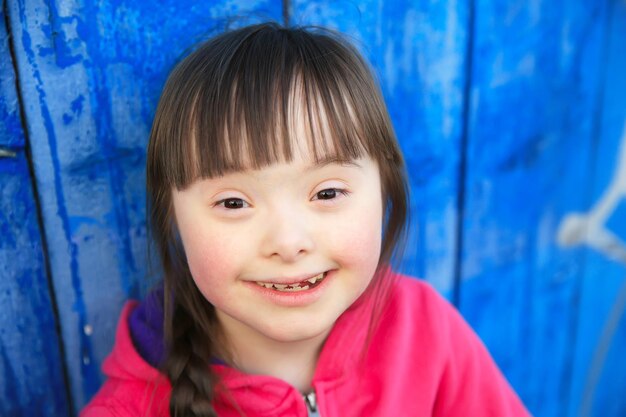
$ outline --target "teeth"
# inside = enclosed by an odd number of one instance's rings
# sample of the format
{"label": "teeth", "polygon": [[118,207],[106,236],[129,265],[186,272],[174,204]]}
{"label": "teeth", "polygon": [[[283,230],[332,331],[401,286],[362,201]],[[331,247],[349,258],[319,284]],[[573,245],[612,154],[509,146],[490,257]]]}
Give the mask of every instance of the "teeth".
{"label": "teeth", "polygon": [[[256,281],[256,284],[262,287],[279,291],[286,292],[297,292],[307,290],[311,287],[308,285],[302,285],[304,286],[296,285],[292,286],[287,284],[277,284],[267,283]],[[320,281],[325,277],[325,273],[321,273],[316,276],[304,281],[313,284],[314,284]]]}
{"label": "teeth", "polygon": [[307,280],[309,283],[314,284],[319,281],[321,281],[324,277],[324,273],[322,273],[318,275]]}
{"label": "teeth", "polygon": [[297,286],[293,287],[289,287],[279,291],[288,292],[296,292],[303,291],[309,289],[309,286],[299,287],[300,286]]}

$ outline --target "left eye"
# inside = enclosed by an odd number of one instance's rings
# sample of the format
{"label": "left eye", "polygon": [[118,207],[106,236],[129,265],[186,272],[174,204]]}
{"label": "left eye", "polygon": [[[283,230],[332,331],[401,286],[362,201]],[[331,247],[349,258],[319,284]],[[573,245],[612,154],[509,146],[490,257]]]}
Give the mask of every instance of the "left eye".
{"label": "left eye", "polygon": [[314,199],[321,200],[331,200],[337,198],[338,194],[346,196],[348,195],[348,191],[342,189],[332,188],[328,188],[330,189],[325,189],[320,191],[316,194]]}
{"label": "left eye", "polygon": [[214,205],[219,206],[221,206],[220,205],[227,209],[240,209],[248,206],[248,203],[244,200],[240,198],[228,198],[221,200]]}

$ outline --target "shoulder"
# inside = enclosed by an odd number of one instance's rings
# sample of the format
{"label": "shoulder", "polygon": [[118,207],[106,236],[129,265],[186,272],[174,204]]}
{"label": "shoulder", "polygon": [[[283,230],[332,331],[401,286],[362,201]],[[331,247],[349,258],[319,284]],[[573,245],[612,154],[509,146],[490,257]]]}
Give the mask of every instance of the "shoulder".
{"label": "shoulder", "polygon": [[167,416],[170,388],[168,380],[156,369],[151,366],[142,358],[133,345],[128,322],[130,315],[139,303],[132,301],[126,304],[122,311],[116,332],[115,343],[112,351],[103,364],[102,370],[106,377],[106,381],[91,401],[80,413],[80,417],[113,417],[148,416]]}
{"label": "shoulder", "polygon": [[391,278],[392,284],[383,307],[375,315],[378,319],[376,334],[385,335],[379,341],[387,344],[392,342],[393,348],[397,350],[402,350],[408,355],[412,353],[425,357],[429,357],[435,362],[441,364],[449,356],[451,346],[455,343],[451,339],[457,336],[455,327],[466,324],[456,310],[432,285],[423,280],[395,273]]}
{"label": "shoulder", "polygon": [[454,306],[446,299],[429,283],[423,280],[399,274],[395,274],[393,284],[388,295],[387,304],[381,315],[401,324],[403,329],[407,329],[407,325],[431,333],[445,333],[448,329],[451,321],[456,321],[460,318]]}
{"label": "shoulder", "polygon": [[441,294],[428,282],[424,280],[406,275],[396,273],[394,276],[394,283],[391,294],[392,299],[400,300],[406,302],[406,301],[419,302],[419,307],[442,307],[441,303],[449,304]]}
{"label": "shoulder", "polygon": [[[391,369],[408,374],[406,383],[419,386],[422,393],[431,393],[434,410],[433,415],[473,415],[507,417],[529,416],[527,411],[500,371],[482,342],[454,306],[425,281],[396,274],[386,307],[381,314],[376,341],[379,345],[377,361],[384,355],[384,363],[393,365]],[[394,358],[399,356],[403,359],[394,364]],[[412,377],[417,374],[422,375],[417,381]],[[396,371],[392,378],[399,377]]]}
{"label": "shoulder", "polygon": [[393,287],[390,291],[387,306],[388,314],[393,314],[396,319],[403,318],[421,327],[427,328],[429,331],[453,337],[463,335],[468,336],[468,331],[471,337],[479,341],[477,337],[455,306],[439,292],[428,282],[424,280],[396,273]]}
{"label": "shoulder", "polygon": [[395,273],[393,276],[395,282],[392,291],[391,295],[401,299],[406,298],[416,299],[416,298],[428,303],[439,302],[444,298],[433,288],[431,284],[424,280],[401,274]]}
{"label": "shoulder", "polygon": [[119,381],[107,380],[100,390],[92,400],[80,413],[79,417],[135,417],[139,416],[158,417],[169,417],[169,402],[157,386],[150,387],[145,384],[131,384]]}
{"label": "shoulder", "polygon": [[434,288],[431,284],[426,281],[402,275],[398,275],[396,282],[390,294],[388,308],[395,321],[401,320],[402,330],[418,332],[418,337],[422,340],[427,337],[431,346],[435,346],[438,353],[446,356],[446,360],[463,354],[463,347],[469,349],[475,345],[483,346],[481,341],[455,307]]}
{"label": "shoulder", "polygon": [[92,402],[80,412],[79,417],[134,417],[135,415],[122,404],[120,402],[108,400],[109,401],[96,401]]}
{"label": "shoulder", "polygon": [[[437,357],[441,360],[447,362],[458,360],[480,353],[477,357],[490,359],[482,342],[457,309],[430,284],[423,280],[397,274],[385,309],[381,315],[381,323],[386,328],[395,330],[394,335],[399,335],[403,337],[413,350],[419,347],[428,350],[428,354]],[[427,345],[422,342],[428,340]]]}

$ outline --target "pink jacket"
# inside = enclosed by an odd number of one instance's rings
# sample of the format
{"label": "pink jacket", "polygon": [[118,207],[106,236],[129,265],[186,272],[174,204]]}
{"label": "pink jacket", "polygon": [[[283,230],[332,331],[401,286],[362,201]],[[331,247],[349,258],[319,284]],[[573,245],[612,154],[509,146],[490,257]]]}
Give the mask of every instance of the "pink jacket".
{"label": "pink jacket", "polygon": [[[528,413],[495,364],[482,343],[453,307],[425,282],[401,277],[391,293],[389,302],[381,314],[378,330],[371,336],[369,350],[362,349],[368,328],[364,321],[363,304],[354,306],[344,313],[336,323],[322,350],[312,384],[317,398],[317,411],[321,417],[404,416],[492,416],[497,417],[528,416]],[[135,349],[129,331],[128,316],[138,303],[130,302],[124,307],[118,327],[114,349],[103,365],[103,370],[108,379],[89,405],[82,411],[81,417],[110,417],[168,416],[170,385],[166,378],[142,359]],[[221,417],[237,417],[241,415],[232,404],[233,400],[246,417],[305,417],[309,414],[302,395],[286,382],[272,377],[246,374],[225,365],[211,365],[221,377],[223,388],[216,393],[215,409]]]}

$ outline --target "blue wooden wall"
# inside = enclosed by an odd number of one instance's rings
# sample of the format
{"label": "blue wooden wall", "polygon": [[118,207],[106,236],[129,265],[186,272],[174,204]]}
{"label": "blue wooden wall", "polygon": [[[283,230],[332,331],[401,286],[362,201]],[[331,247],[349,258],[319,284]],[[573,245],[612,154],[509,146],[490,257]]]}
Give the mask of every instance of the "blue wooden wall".
{"label": "blue wooden wall", "polygon": [[153,112],[168,71],[190,46],[227,26],[267,20],[330,26],[347,33],[370,60],[381,83],[408,166],[412,192],[411,233],[403,265],[404,271],[429,280],[457,306],[486,343],[496,360],[534,416],[626,416],[626,317],[626,0],[511,1],[492,0],[438,1],[320,1],[222,0],[202,2],[183,0],[158,2],[118,0],[2,0],[0,24],[0,416],[71,416],[87,402],[102,382],[99,366],[111,348],[117,316],[125,299],[141,297],[158,278],[158,266],[146,254],[144,153]]}

